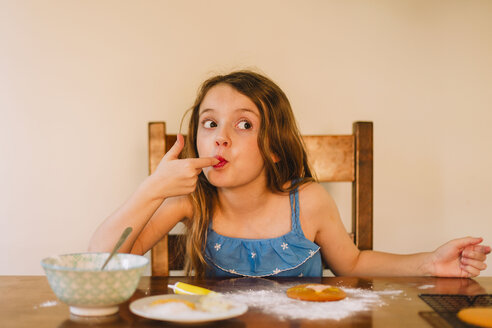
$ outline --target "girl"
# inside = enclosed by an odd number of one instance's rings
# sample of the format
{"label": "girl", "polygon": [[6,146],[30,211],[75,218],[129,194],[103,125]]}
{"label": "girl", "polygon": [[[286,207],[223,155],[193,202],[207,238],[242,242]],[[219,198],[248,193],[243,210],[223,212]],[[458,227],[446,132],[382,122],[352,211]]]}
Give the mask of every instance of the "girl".
{"label": "girl", "polygon": [[[483,239],[469,237],[450,241],[432,252],[407,255],[398,255],[373,251],[359,251],[348,235],[340,219],[336,205],[325,189],[314,181],[290,105],[285,94],[274,82],[259,74],[247,71],[239,71],[227,75],[214,77],[204,82],[192,107],[186,146],[181,135],[154,172],[139,187],[126,203],[102,223],[93,236],[90,245],[90,251],[109,251],[125,226],[132,226],[134,231],[120,250],[143,255],[181,220],[188,226],[186,247],[187,271],[202,276],[322,276],[322,257],[335,274],[347,276],[406,275],[425,275],[463,277],[474,277],[486,268],[485,259],[491,247],[479,245]],[[178,158],[184,148],[184,159]]]}

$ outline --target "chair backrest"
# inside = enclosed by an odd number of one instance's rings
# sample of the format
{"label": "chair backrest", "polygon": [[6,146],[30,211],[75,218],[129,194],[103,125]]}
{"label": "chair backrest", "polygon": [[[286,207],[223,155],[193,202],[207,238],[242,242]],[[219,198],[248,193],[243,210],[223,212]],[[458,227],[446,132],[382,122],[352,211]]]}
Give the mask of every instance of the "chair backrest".
{"label": "chair backrest", "polygon": [[[352,182],[352,230],[350,234],[358,248],[362,250],[371,250],[373,245],[373,122],[354,122],[352,134],[344,135],[317,135],[303,136],[310,163],[317,177],[319,182]],[[151,250],[152,276],[168,276],[171,270],[182,270],[184,258],[177,256],[176,250],[183,248],[175,234],[170,233],[158,242]],[[175,142],[177,136],[166,134],[166,122],[150,122],[148,127],[149,137],[149,175],[153,172],[163,156]]]}

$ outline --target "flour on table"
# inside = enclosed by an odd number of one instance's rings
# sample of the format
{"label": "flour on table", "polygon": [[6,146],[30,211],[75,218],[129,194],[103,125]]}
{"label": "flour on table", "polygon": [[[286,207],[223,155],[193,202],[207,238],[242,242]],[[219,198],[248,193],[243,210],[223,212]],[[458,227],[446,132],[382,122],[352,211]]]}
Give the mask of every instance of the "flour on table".
{"label": "flour on table", "polygon": [[382,297],[386,295],[393,296],[401,294],[403,291],[399,290],[377,291],[349,288],[341,288],[348,296],[344,299],[339,301],[325,302],[311,302],[292,299],[286,296],[285,290],[271,289],[273,290],[247,290],[228,293],[225,294],[230,301],[247,304],[249,307],[258,309],[265,313],[276,316],[283,320],[292,319],[307,319],[318,320],[325,319],[340,320],[356,312],[367,311],[375,307],[380,307],[386,304]]}
{"label": "flour on table", "polygon": [[426,289],[433,288],[436,286],[434,285],[423,285],[417,288],[420,289]]}
{"label": "flour on table", "polygon": [[56,306],[59,303],[56,301],[46,301],[41,304],[33,307],[35,308],[33,309],[48,307]]}

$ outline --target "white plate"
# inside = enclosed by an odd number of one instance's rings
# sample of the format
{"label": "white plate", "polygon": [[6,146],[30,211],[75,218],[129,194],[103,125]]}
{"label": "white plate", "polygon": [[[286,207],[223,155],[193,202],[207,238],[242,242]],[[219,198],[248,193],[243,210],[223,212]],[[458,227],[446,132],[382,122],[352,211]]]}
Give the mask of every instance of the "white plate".
{"label": "white plate", "polygon": [[236,317],[242,315],[248,310],[248,306],[245,304],[231,302],[231,307],[229,310],[215,313],[190,310],[180,313],[168,313],[171,311],[159,312],[154,310],[150,304],[156,300],[169,299],[180,299],[196,303],[201,296],[195,295],[163,294],[165,295],[158,295],[141,298],[132,302],[129,307],[134,314],[150,319],[181,323],[201,323],[213,321],[223,320]]}

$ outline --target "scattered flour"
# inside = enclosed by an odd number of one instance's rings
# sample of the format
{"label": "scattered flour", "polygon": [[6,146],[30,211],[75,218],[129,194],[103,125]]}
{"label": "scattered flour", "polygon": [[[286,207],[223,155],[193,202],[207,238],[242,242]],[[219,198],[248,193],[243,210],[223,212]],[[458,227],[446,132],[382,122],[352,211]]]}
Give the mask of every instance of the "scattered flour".
{"label": "scattered flour", "polygon": [[230,301],[247,304],[249,307],[259,309],[265,313],[276,316],[283,320],[292,319],[309,319],[316,320],[325,319],[340,320],[356,312],[371,310],[374,307],[380,307],[386,304],[381,296],[387,295],[392,296],[401,294],[403,290],[374,291],[361,289],[347,288],[342,288],[348,296],[344,299],[339,301],[329,302],[310,302],[291,299],[286,296],[285,290],[247,290],[230,293],[225,294]]}
{"label": "scattered flour", "polygon": [[34,309],[48,307],[56,306],[58,303],[59,302],[55,300],[53,301],[46,301],[36,306],[34,306]]}
{"label": "scattered flour", "polygon": [[433,288],[436,286],[434,285],[423,285],[417,288],[420,289],[426,289]]}

